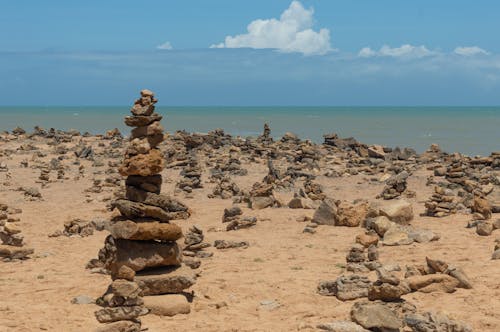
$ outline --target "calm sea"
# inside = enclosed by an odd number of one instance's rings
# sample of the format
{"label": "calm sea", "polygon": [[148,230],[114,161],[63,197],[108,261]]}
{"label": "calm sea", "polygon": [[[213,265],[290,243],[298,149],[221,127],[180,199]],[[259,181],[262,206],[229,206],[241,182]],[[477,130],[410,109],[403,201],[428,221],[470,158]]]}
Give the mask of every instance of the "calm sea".
{"label": "calm sea", "polygon": [[[352,136],[360,141],[369,144],[380,144],[388,146],[413,147],[419,152],[423,151],[432,143],[438,143],[446,152],[460,152],[471,155],[486,155],[493,151],[500,151],[500,107],[157,107],[157,112],[164,116],[163,125],[170,132],[181,129],[189,131],[204,132],[217,128],[223,128],[227,133],[244,136],[260,134],[264,123],[269,123],[274,137],[279,137],[288,131],[296,133],[300,137],[322,142],[322,134],[334,132],[343,138]],[[10,130],[18,126],[30,131],[36,124],[45,128],[70,129],[99,133],[117,127],[124,133],[129,133],[121,118],[128,114],[129,107],[0,107],[0,130]]]}

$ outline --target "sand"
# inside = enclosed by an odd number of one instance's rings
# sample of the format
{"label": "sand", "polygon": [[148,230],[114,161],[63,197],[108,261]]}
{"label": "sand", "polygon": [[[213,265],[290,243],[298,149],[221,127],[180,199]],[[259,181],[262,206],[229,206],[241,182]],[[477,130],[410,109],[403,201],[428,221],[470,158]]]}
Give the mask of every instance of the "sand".
{"label": "sand", "polygon": [[[206,170],[203,175],[204,189],[194,190],[194,198],[185,199],[183,193],[176,196],[192,209],[191,219],[177,222],[185,232],[195,223],[204,230],[206,242],[212,243],[217,239],[248,241],[250,245],[247,249],[218,250],[212,247],[205,250],[215,253],[212,258],[203,258],[197,282],[191,289],[195,295],[190,314],[171,317],[143,316],[142,323],[150,331],[315,331],[318,323],[347,319],[353,301],[343,302],[333,297],[320,296],[316,290],[319,280],[333,280],[344,271],[346,253],[354,241],[355,236],[363,232],[362,228],[319,226],[315,234],[302,233],[305,223],[295,221],[300,215],[311,216],[315,210],[275,208],[254,211],[244,208],[244,214],[258,217],[257,226],[227,233],[221,221],[223,209],[232,206],[231,200],[206,198],[215,185],[208,181]],[[22,261],[0,262],[0,331],[91,331],[100,324],[94,319],[95,304],[72,304],[71,300],[80,294],[96,298],[104,292],[110,280],[108,275],[90,273],[85,266],[90,259],[95,258],[108,232],[102,231],[88,237],[47,237],[55,231],[62,230],[64,222],[76,218],[91,220],[107,220],[110,216],[103,199],[111,197],[112,187],[99,194],[88,194],[83,191],[92,186],[92,170],[104,170],[108,167],[93,168],[90,161],[81,161],[86,167],[86,176],[76,181],[77,167],[65,161],[72,169],[66,173],[68,180],[52,182],[47,188],[41,189],[43,201],[28,201],[16,188],[20,186],[37,187],[38,169],[20,168],[20,160],[31,157],[32,152],[18,152],[7,158],[1,158],[8,166],[12,177],[10,186],[0,185],[0,202],[22,209],[19,225],[27,243],[35,252],[31,259]],[[422,167],[410,177],[408,188],[416,192],[416,197],[411,199],[416,217],[411,224],[440,233],[440,241],[404,246],[380,247],[380,260],[385,263],[398,263],[403,268],[410,264],[424,264],[426,256],[444,260],[462,268],[471,279],[474,289],[459,289],[454,293],[412,293],[403,296],[420,310],[445,312],[451,317],[466,322],[476,331],[498,331],[500,324],[500,260],[491,260],[494,240],[500,233],[487,237],[478,236],[473,228],[464,228],[471,216],[458,214],[439,219],[419,216],[424,210],[424,201],[430,196],[432,188],[425,185],[429,172]],[[383,183],[369,180],[373,176],[361,175],[339,178],[319,177],[315,180],[323,185],[328,196],[351,201],[361,198],[375,201],[375,196],[382,191]],[[265,160],[255,164],[242,163],[249,171],[249,175],[232,177],[241,188],[248,190],[254,182],[261,181],[267,172]],[[173,194],[180,169],[168,169],[162,173],[166,180],[161,191]],[[49,154],[40,160],[48,161],[56,156],[42,139],[33,143]],[[19,147],[24,141],[0,143],[2,149]],[[85,138],[98,152],[97,138]],[[4,183],[6,173],[0,173],[0,183]],[[291,197],[293,192],[283,192],[283,197]],[[375,272],[368,275],[375,281]]]}

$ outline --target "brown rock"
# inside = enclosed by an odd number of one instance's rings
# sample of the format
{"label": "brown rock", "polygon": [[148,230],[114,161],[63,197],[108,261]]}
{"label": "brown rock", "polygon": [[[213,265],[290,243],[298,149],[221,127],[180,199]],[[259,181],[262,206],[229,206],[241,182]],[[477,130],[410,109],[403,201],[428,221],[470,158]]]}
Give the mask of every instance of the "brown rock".
{"label": "brown rock", "polygon": [[107,324],[96,329],[95,332],[140,332],[141,328],[141,324],[136,322],[124,320],[125,321],[119,321]]}
{"label": "brown rock", "polygon": [[141,138],[148,136],[152,136],[163,135],[163,133],[164,129],[159,121],[155,121],[149,125],[135,128],[131,131],[131,137],[132,139]]}
{"label": "brown rock", "polygon": [[28,256],[34,253],[34,249],[25,247],[17,247],[5,245],[0,245],[0,257],[2,257],[12,259],[24,259],[28,258]]}
{"label": "brown rock", "polygon": [[[134,187],[141,190],[154,193],[159,194],[161,190],[162,178],[160,174],[149,176],[127,176],[126,183],[127,191],[128,193],[129,187]],[[127,193],[127,199],[134,200],[129,197]],[[154,205],[153,203],[149,205]]]}
{"label": "brown rock", "polygon": [[139,272],[136,275],[135,280],[138,284],[141,290],[141,296],[166,294],[179,293],[195,284],[195,277],[191,269],[184,267],[162,267]]}
{"label": "brown rock", "polygon": [[148,268],[164,266],[179,266],[181,263],[181,254],[177,243],[171,242],[162,243],[154,241],[139,241],[119,239],[115,239],[115,251],[109,254],[115,255],[109,259],[108,263],[110,271],[118,271],[119,268],[124,265],[129,267],[136,272]]}
{"label": "brown rock", "polygon": [[143,218],[150,218],[165,222],[170,220],[174,217],[170,212],[166,211],[159,207],[140,203],[122,199],[120,199],[114,202],[113,202],[111,206],[118,209],[123,217],[132,219]]}
{"label": "brown rock", "polygon": [[126,188],[126,196],[129,200],[161,208],[166,211],[171,212],[182,212],[186,214],[186,218],[189,217],[189,212],[187,206],[179,201],[170,197],[170,196],[162,194],[156,194],[152,192],[138,189],[137,187],[131,186]]}
{"label": "brown rock", "polygon": [[335,225],[338,226],[358,227],[364,220],[367,214],[368,206],[366,203],[353,204],[346,202],[341,202],[337,207]]}
{"label": "brown rock", "polygon": [[153,123],[153,122],[160,121],[162,120],[162,116],[158,114],[154,113],[149,116],[129,116],[125,117],[125,123],[127,126],[134,127],[140,127],[147,126]]}
{"label": "brown rock", "polygon": [[182,237],[182,230],[178,225],[167,223],[162,223],[152,220],[141,219],[140,222],[136,222],[129,220],[118,221],[111,224],[109,231],[114,238],[118,239],[141,240],[156,240],[175,241]]}
{"label": "brown rock", "polygon": [[132,320],[137,318],[142,315],[149,313],[147,309],[141,306],[124,306],[122,307],[107,307],[99,310],[95,312],[96,319],[101,323],[107,323],[119,321],[124,320]]}
{"label": "brown rock", "polygon": [[121,279],[127,280],[129,281],[133,281],[136,273],[129,267],[124,265],[120,267],[119,267],[115,273],[113,274],[112,275],[112,280]]}
{"label": "brown rock", "polygon": [[171,294],[166,295],[148,296],[144,297],[145,306],[149,309],[151,313],[160,316],[174,316],[180,314],[186,314],[190,313],[190,306],[185,296],[181,295]]}
{"label": "brown rock", "polygon": [[405,279],[409,286],[413,291],[418,291],[426,293],[437,292],[443,292],[450,293],[454,292],[459,285],[459,281],[456,279],[446,274],[428,274],[430,275],[414,276]]}
{"label": "brown rock", "polygon": [[372,234],[364,233],[356,236],[356,243],[358,243],[362,245],[367,248],[368,247],[372,245],[377,245],[379,238],[376,234]]}
{"label": "brown rock", "polygon": [[477,196],[475,196],[473,202],[472,212],[477,212],[483,215],[485,219],[490,219],[492,214],[492,208],[490,203],[487,199]]}
{"label": "brown rock", "polygon": [[131,157],[125,159],[122,165],[119,169],[120,174],[123,176],[133,175],[148,176],[154,175],[159,173],[163,170],[164,166],[164,159],[162,153],[157,149],[152,149],[149,153],[145,154],[141,154]]}

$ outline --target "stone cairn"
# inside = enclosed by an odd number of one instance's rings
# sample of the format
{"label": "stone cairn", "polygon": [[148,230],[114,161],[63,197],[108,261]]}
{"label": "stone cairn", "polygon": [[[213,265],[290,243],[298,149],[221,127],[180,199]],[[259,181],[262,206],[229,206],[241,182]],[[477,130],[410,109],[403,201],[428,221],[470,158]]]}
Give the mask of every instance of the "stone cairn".
{"label": "stone cairn", "polygon": [[135,127],[132,131],[129,145],[126,150],[124,160],[119,170],[121,176],[126,176],[126,194],[112,203],[111,207],[119,210],[120,215],[113,218],[109,224],[110,235],[106,238],[104,248],[99,251],[99,259],[110,273],[113,280],[105,294],[96,301],[102,308],[94,313],[99,323],[107,323],[98,331],[128,331],[133,332],[141,330],[140,316],[150,312],[157,315],[170,316],[181,313],[189,313],[190,307],[186,298],[181,292],[193,285],[195,281],[190,269],[181,267],[182,250],[175,241],[183,236],[181,228],[169,221],[173,219],[184,219],[189,217],[189,211],[184,205],[160,193],[162,181],[160,173],[164,167],[163,155],[157,147],[163,140],[163,129],[159,121],[163,118],[154,112],[154,105],[157,101],[151,91],[142,89],[141,98],[136,101],[131,111],[133,115],[125,118],[125,122],[128,126]]}
{"label": "stone cairn", "polygon": [[385,200],[389,200],[394,199],[402,195],[407,189],[407,181],[409,174],[407,171],[403,171],[393,176],[386,180],[386,185],[381,193],[378,197]]}
{"label": "stone cairn", "polygon": [[25,246],[24,237],[21,233],[21,230],[14,224],[19,221],[19,219],[9,215],[9,207],[5,204],[0,203],[0,257],[5,261],[9,261],[17,259],[27,259],[30,255],[34,253],[34,249]]}
{"label": "stone cairn", "polygon": [[195,189],[203,188],[203,185],[201,181],[202,170],[199,164],[195,153],[190,153],[189,160],[187,166],[182,170],[180,174],[184,178],[181,178],[177,184],[177,187],[181,190],[187,193],[191,193]]}

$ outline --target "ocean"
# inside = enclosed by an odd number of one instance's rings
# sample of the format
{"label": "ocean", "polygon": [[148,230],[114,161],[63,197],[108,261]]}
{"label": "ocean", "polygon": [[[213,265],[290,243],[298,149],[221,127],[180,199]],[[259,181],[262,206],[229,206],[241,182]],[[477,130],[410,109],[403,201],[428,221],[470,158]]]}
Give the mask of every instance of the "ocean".
{"label": "ocean", "polygon": [[[164,116],[162,123],[168,132],[184,129],[191,132],[207,132],[216,128],[222,128],[228,133],[245,137],[259,135],[265,122],[270,125],[273,137],[279,138],[286,132],[293,132],[301,138],[321,143],[325,133],[336,133],[341,137],[354,137],[365,144],[379,144],[392,147],[411,147],[420,152],[425,151],[431,143],[438,143],[445,152],[459,152],[470,155],[488,155],[493,151],[500,151],[500,107],[173,107],[159,106],[156,111]],[[125,135],[129,131],[123,122],[123,117],[129,113],[129,106],[121,107],[0,107],[0,130],[10,130],[19,126],[29,131],[36,125],[46,128],[67,129],[75,129],[92,133],[103,133],[108,129],[119,128]]]}

